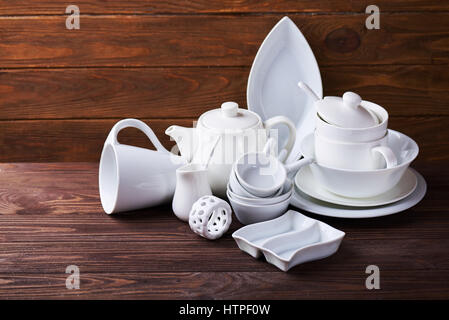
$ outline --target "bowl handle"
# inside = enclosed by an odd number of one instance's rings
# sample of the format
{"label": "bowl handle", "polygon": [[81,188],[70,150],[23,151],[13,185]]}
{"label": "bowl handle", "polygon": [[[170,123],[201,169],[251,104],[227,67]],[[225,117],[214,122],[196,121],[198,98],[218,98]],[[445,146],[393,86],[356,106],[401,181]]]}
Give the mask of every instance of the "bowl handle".
{"label": "bowl handle", "polygon": [[304,166],[314,162],[314,159],[312,158],[304,158],[295,162],[286,164],[285,167],[287,174],[287,175],[289,178],[295,175],[298,171],[300,169]]}
{"label": "bowl handle", "polygon": [[381,146],[379,146],[372,149],[373,154],[374,153],[377,152],[381,154],[385,160],[386,164],[386,168],[389,168],[397,166],[397,158],[393,152],[389,147]]}

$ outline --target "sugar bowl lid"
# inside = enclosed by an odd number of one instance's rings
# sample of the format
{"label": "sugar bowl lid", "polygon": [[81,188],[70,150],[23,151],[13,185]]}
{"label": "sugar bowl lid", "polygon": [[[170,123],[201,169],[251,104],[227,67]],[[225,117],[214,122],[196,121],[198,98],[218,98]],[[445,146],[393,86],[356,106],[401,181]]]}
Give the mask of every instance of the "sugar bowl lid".
{"label": "sugar bowl lid", "polygon": [[200,116],[199,123],[203,126],[210,129],[220,130],[220,131],[229,129],[242,130],[246,129],[251,128],[261,123],[260,117],[255,113],[245,109],[241,109],[236,102],[224,102],[221,106],[221,108],[211,110],[206,112]]}
{"label": "sugar bowl lid", "polygon": [[335,126],[347,128],[367,128],[379,124],[379,120],[375,113],[361,105],[362,99],[358,94],[351,92],[345,92],[342,97],[329,96],[315,102],[318,114],[323,120]]}

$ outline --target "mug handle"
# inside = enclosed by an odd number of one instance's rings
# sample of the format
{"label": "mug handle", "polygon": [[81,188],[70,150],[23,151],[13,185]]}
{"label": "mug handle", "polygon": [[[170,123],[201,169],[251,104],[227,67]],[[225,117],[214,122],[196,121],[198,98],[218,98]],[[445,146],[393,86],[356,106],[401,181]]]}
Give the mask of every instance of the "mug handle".
{"label": "mug handle", "polygon": [[397,158],[393,152],[389,147],[381,146],[379,146],[372,149],[373,154],[374,153],[377,152],[381,154],[385,160],[386,164],[386,168],[390,168],[396,166],[397,164]]}
{"label": "mug handle", "polygon": [[109,134],[107,138],[105,143],[119,144],[117,138],[118,134],[121,130],[125,128],[130,127],[136,128],[142,131],[149,139],[155,147],[157,151],[163,152],[170,153],[160,142],[150,127],[140,120],[136,119],[128,118],[130,119],[125,119],[121,120],[114,125]]}
{"label": "mug handle", "polygon": [[284,116],[275,116],[275,117],[268,119],[264,122],[265,129],[268,131],[274,126],[280,124],[284,124],[288,127],[289,131],[289,137],[287,142],[285,146],[283,147],[286,151],[285,159],[286,158],[287,158],[290,153],[291,152],[293,147],[296,140],[296,128],[292,121],[286,117]]}

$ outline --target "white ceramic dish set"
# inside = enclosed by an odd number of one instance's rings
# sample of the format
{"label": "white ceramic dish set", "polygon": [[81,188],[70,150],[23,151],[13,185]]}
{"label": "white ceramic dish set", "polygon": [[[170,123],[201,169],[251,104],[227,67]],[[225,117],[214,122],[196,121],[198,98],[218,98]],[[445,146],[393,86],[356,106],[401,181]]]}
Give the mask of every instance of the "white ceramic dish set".
{"label": "white ceramic dish set", "polygon": [[[270,32],[258,51],[249,76],[247,91],[247,99],[248,109],[258,113],[262,118],[283,115],[289,117],[296,125],[297,140],[286,162],[291,163],[302,157],[310,162],[299,169],[294,181],[294,190],[291,201],[292,206],[318,214],[349,218],[354,217],[363,218],[396,213],[407,209],[419,202],[425,194],[426,183],[418,173],[408,166],[417,157],[419,149],[416,143],[404,134],[388,129],[388,112],[382,107],[372,102],[364,101],[356,94],[348,92],[341,97],[322,97],[322,89],[319,71],[311,50],[301,33],[288,17],[284,17]],[[279,144],[283,143],[281,133]]]}
{"label": "white ceramic dish set", "polygon": [[[300,263],[323,258],[336,252],[345,234],[323,223],[291,210],[285,213],[289,205],[317,214],[343,218],[369,218],[392,214],[405,210],[416,204],[425,196],[427,186],[423,177],[408,166],[418,155],[419,149],[416,143],[404,134],[388,129],[388,112],[377,104],[363,100],[355,93],[347,92],[341,97],[324,97],[318,64],[304,36],[288,17],[283,17],[271,31],[262,44],[252,65],[247,88],[247,109],[243,109],[233,102],[225,102],[219,108],[208,111],[201,115],[194,129],[171,125],[165,132],[177,143],[181,156],[176,156],[165,149],[148,126],[136,119],[124,119],[113,127],[104,145],[99,167],[99,186],[102,205],[107,214],[158,205],[173,199],[173,211],[178,218],[189,223],[194,232],[208,239],[216,239],[226,232],[231,222],[230,207],[225,201],[212,195],[227,197],[238,220],[248,225],[234,232],[233,236],[240,249],[255,257],[263,255],[268,262],[285,271]],[[117,140],[118,131],[127,127],[135,127],[143,131],[156,147],[156,151],[120,144]]]}

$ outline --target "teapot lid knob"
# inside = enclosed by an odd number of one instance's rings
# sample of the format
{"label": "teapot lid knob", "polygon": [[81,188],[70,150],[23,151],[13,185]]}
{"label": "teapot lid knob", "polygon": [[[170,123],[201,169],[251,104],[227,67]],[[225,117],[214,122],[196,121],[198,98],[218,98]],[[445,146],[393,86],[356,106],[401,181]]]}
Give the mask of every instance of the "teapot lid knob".
{"label": "teapot lid knob", "polygon": [[223,104],[222,102],[221,109],[222,115],[226,117],[236,117],[238,113],[238,104],[235,102],[224,102]]}

